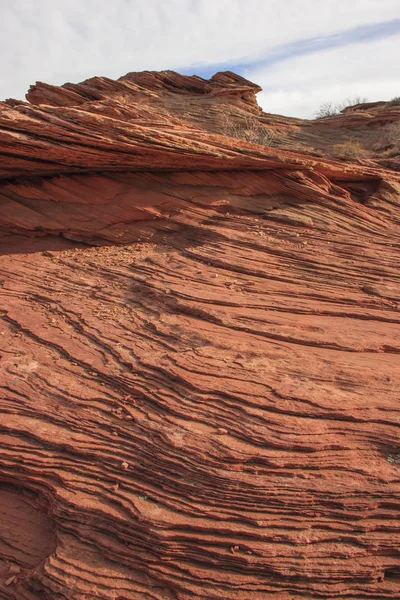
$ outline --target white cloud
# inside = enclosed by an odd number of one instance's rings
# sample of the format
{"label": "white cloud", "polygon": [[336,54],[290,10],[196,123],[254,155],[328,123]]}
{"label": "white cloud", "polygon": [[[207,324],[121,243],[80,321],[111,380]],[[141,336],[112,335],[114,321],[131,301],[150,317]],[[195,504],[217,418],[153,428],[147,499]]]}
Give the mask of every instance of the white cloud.
{"label": "white cloud", "polygon": [[[103,75],[115,78],[133,70],[183,69],[197,71],[202,66],[258,60],[282,45],[317,37],[321,38],[359,26],[392,20],[400,17],[397,0],[253,0],[142,0],[2,0],[2,17],[0,27],[0,50],[2,58],[0,85],[0,98],[12,97],[23,98],[30,83],[40,80],[60,85],[66,81],[78,81],[94,75]],[[303,90],[298,82],[290,92],[297,107],[302,101]],[[278,105],[274,110],[281,111]]]}
{"label": "white cloud", "polygon": [[319,106],[325,101],[340,102],[355,96],[365,97],[370,101],[387,100],[400,95],[400,64],[398,59],[400,44],[400,35],[381,40],[335,48],[306,56],[294,57],[283,62],[249,71],[246,75],[263,87],[263,92],[258,95],[258,101],[265,111],[307,118],[312,118]]}

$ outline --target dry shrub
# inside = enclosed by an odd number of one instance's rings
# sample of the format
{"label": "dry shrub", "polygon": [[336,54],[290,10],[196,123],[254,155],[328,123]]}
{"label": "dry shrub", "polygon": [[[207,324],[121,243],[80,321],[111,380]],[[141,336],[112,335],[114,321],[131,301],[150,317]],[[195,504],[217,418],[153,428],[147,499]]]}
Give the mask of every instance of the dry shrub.
{"label": "dry shrub", "polygon": [[380,152],[384,152],[386,156],[397,156],[400,152],[400,121],[386,125],[380,132],[380,137],[378,142],[375,146],[375,150]]}
{"label": "dry shrub", "polygon": [[362,145],[357,141],[351,140],[346,141],[341,144],[338,144],[334,146],[332,151],[334,156],[338,158],[357,158],[363,156],[366,152]]}
{"label": "dry shrub", "polygon": [[[392,147],[399,148],[400,146],[400,122],[392,123],[385,128],[385,136],[387,144]],[[400,100],[399,103],[400,105]]]}
{"label": "dry shrub", "polygon": [[337,115],[339,112],[338,106],[331,102],[324,102],[315,113],[315,117],[317,118],[321,118],[333,116]]}
{"label": "dry shrub", "polygon": [[315,115],[316,119],[321,118],[338,115],[340,113],[346,108],[360,104],[364,104],[368,101],[366,97],[356,96],[335,104],[329,101],[322,104],[316,112]]}
{"label": "dry shrub", "polygon": [[225,115],[223,123],[223,134],[229,137],[240,139],[260,145],[267,146],[272,146],[274,139],[274,132],[261,124],[256,117],[246,117],[245,122],[238,122],[233,120],[231,116]]}

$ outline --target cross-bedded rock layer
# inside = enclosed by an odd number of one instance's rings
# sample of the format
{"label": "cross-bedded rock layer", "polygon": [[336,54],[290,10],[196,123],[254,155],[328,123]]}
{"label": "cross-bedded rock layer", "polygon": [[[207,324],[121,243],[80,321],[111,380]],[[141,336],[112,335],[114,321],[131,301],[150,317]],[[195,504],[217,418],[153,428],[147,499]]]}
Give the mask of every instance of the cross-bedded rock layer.
{"label": "cross-bedded rock layer", "polygon": [[[232,74],[218,74],[209,81],[167,73],[130,74],[117,82],[99,78],[59,88],[39,84],[28,93],[29,104],[8,100],[1,109],[0,257],[1,311],[0,598],[20,600],[238,599],[398,598],[400,593],[400,474],[399,395],[400,390],[399,175],[371,159],[347,162],[252,144],[223,135],[218,118],[229,110],[238,119],[250,114],[296,135],[311,129],[315,140],[328,123],[311,124],[260,113],[253,94],[260,88]],[[393,108],[365,107],[373,127],[397,114]],[[349,112],[329,120],[337,133],[342,122],[353,118]]]}

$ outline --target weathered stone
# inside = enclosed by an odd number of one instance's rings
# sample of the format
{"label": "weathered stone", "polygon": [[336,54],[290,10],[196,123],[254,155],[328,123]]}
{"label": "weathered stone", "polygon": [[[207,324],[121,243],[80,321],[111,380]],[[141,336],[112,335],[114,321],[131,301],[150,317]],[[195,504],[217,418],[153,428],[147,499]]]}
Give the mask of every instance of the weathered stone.
{"label": "weathered stone", "polygon": [[[307,122],[262,113],[254,101],[259,87],[233,74],[218,74],[209,81],[168,72],[130,74],[115,82],[101,77],[59,88],[38,83],[28,94],[29,103],[7,101],[1,105],[0,130],[0,358],[0,598],[9,600],[167,599],[242,600],[313,598],[398,599],[400,581],[399,530],[400,480],[399,399],[400,387],[400,291],[398,264],[400,224],[400,173],[383,166],[379,156],[344,162],[328,158],[330,144],[351,127],[360,140],[400,114],[388,105],[365,106],[329,119]],[[222,116],[228,112],[238,122],[251,114],[301,147],[295,151],[267,148],[224,135]],[[318,139],[321,157],[311,155]]]}

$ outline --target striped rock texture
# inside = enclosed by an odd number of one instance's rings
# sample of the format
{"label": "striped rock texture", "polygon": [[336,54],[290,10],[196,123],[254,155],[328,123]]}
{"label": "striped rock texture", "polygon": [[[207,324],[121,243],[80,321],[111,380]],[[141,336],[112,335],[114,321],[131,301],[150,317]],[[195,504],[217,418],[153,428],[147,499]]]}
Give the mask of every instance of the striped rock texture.
{"label": "striped rock texture", "polygon": [[[3,600],[127,600],[398,599],[400,595],[400,274],[400,176],[396,142],[378,146],[400,120],[400,108],[384,102],[354,107],[335,117],[310,122],[262,113],[255,99],[259,87],[232,73],[218,73],[211,80],[166,73],[132,73],[115,82],[102,77],[58,88],[39,83],[28,92],[27,102],[8,100],[0,104],[0,596]],[[269,147],[230,136],[232,123],[242,131],[255,121],[274,133]],[[332,147],[349,139],[359,140],[369,152],[352,159],[335,158]]]}

